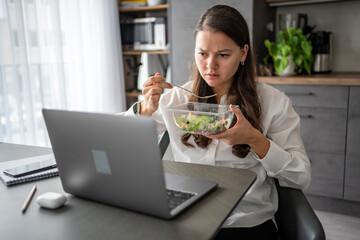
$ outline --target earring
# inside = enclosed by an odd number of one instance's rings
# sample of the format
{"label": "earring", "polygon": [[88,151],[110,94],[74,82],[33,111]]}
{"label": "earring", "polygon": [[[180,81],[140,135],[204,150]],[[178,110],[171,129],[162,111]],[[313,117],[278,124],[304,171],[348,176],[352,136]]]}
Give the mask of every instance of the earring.
{"label": "earring", "polygon": [[242,60],[241,65],[244,66],[244,61],[243,62]]}

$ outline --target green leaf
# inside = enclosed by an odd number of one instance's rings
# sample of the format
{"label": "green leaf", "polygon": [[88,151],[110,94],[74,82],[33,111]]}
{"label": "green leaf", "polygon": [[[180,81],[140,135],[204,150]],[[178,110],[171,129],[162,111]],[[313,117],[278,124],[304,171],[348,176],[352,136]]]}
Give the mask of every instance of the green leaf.
{"label": "green leaf", "polygon": [[305,59],[304,64],[305,69],[307,72],[309,76],[311,72],[311,62],[309,60]]}
{"label": "green leaf", "polygon": [[304,54],[298,53],[294,55],[293,58],[293,59],[297,66],[301,66],[302,63],[304,58],[303,55]]}
{"label": "green leaf", "polygon": [[282,56],[286,57],[290,55],[291,48],[289,46],[285,45],[281,45],[281,48],[279,49],[281,52],[281,56]]}
{"label": "green leaf", "polygon": [[275,59],[274,64],[275,71],[278,73],[276,74],[278,74],[282,73],[287,66],[288,65],[288,61],[286,57],[282,57],[284,58],[279,58]]}
{"label": "green leaf", "polygon": [[300,41],[302,42],[306,42],[307,40],[307,38],[303,35],[299,35]]}
{"label": "green leaf", "polygon": [[266,39],[264,42],[264,44],[268,49],[270,46],[271,42],[270,41]]}
{"label": "green leaf", "polygon": [[281,56],[281,48],[280,46],[282,45],[278,44],[272,44],[271,47],[271,51],[270,55],[274,58],[277,56]]}
{"label": "green leaf", "polygon": [[305,56],[308,58],[310,58],[312,51],[312,47],[311,42],[307,41],[303,42],[301,42],[301,47],[304,52]]}
{"label": "green leaf", "polygon": [[289,40],[289,45],[291,49],[292,54],[293,56],[295,52],[296,52],[298,44],[299,44],[299,37],[297,36],[292,36]]}
{"label": "green leaf", "polygon": [[278,43],[283,44],[287,43],[285,42],[284,31],[282,31],[280,30],[277,35],[277,39]]}
{"label": "green leaf", "polygon": [[270,55],[268,55],[264,57],[263,60],[266,66],[267,64],[268,66],[268,60],[267,60],[269,56]]}
{"label": "green leaf", "polygon": [[297,28],[299,29],[296,29],[296,35],[300,35],[299,36],[303,35],[303,32],[301,28]]}
{"label": "green leaf", "polygon": [[287,33],[288,31],[288,36],[294,36],[295,35],[295,31],[293,27],[289,27],[291,28],[288,28]]}

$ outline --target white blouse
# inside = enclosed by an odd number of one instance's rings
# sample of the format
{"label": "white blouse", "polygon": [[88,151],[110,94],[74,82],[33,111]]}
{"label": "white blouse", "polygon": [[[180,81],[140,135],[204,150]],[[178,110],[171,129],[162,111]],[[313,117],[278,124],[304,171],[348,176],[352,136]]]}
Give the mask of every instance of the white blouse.
{"label": "white blouse", "polygon": [[[245,158],[240,158],[232,154],[232,147],[220,140],[213,139],[206,149],[199,148],[195,143],[192,135],[187,141],[195,146],[195,148],[187,147],[180,141],[185,132],[177,127],[174,121],[172,112],[167,109],[182,103],[188,102],[190,94],[183,90],[175,87],[162,95],[160,99],[158,110],[151,115],[157,124],[157,130],[159,134],[166,130],[168,131],[170,138],[170,145],[174,161],[187,162],[229,167],[248,169],[257,174],[257,179],[247,192],[243,198],[235,208],[222,227],[253,227],[273,218],[278,206],[278,198],[275,184],[273,178],[279,178],[280,185],[303,189],[309,185],[311,177],[310,163],[304,148],[300,135],[300,118],[294,110],[288,97],[280,91],[264,83],[259,82],[257,89],[262,107],[262,125],[263,133],[270,141],[270,148],[266,156],[261,159],[251,150]],[[190,81],[183,86],[186,88],[192,90],[192,82]],[[226,95],[221,98],[220,104],[227,104]],[[124,115],[134,115],[131,107]]]}

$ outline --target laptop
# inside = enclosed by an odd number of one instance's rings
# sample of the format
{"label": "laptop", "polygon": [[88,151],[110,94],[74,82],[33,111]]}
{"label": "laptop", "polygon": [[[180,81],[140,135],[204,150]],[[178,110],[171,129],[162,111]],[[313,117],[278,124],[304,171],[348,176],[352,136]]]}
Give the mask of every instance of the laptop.
{"label": "laptop", "polygon": [[218,183],[213,181],[163,173],[161,148],[165,146],[158,145],[158,139],[154,120],[149,117],[134,117],[106,114],[43,109],[43,114],[64,191],[73,195],[162,218],[169,219],[174,217],[213,190],[217,187]]}

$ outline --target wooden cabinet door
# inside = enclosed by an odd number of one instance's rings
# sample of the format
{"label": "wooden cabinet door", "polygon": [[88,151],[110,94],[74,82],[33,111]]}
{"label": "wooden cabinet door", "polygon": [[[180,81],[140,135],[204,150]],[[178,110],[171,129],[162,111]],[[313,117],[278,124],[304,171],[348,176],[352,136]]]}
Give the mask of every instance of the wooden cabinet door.
{"label": "wooden cabinet door", "polygon": [[311,163],[311,168],[312,176],[310,185],[304,192],[320,196],[336,198],[341,199],[343,198],[343,190],[344,168],[344,164],[345,156],[340,154],[322,153],[309,151],[307,153]]}
{"label": "wooden cabinet door", "polygon": [[291,85],[273,85],[275,87],[283,92],[291,99],[293,106],[298,107],[313,107],[336,108],[340,108],[347,109],[348,101],[348,87],[340,86],[319,86],[303,85],[299,86]]}
{"label": "wooden cabinet door", "polygon": [[300,117],[301,121],[300,131],[301,135],[306,151],[340,154],[345,155],[346,133],[347,109],[307,107],[293,107]]}
{"label": "wooden cabinet door", "polygon": [[350,87],[349,107],[348,118],[347,142],[346,155],[344,194],[344,199],[349,200],[356,201],[360,201],[360,189],[359,185],[360,181],[360,87]]}

